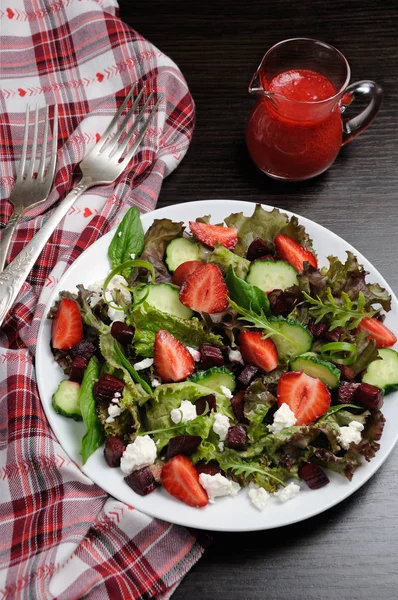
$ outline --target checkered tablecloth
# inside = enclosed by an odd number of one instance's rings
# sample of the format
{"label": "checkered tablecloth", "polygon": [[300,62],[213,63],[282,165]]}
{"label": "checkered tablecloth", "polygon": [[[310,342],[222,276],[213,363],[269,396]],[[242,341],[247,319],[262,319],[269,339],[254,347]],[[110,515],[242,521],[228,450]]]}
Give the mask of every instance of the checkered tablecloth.
{"label": "checkered tablecloth", "polygon": [[54,186],[46,204],[39,213],[31,212],[20,222],[8,258],[13,259],[40,227],[43,220],[79,179],[78,165],[90,146],[98,139],[133,82],[138,81],[149,89],[165,94],[165,100],[129,170],[112,185],[90,189],[79,199],[50,239],[32,271],[0,333],[0,599],[110,599],[169,597],[184,575],[202,554],[206,540],[204,536],[148,517],[112,498],[87,478],[68,458],[49,427],[39,399],[35,378],[34,360],[37,331],[49,295],[68,266],[95,240],[117,224],[130,206],[135,205],[143,212],[154,209],[163,180],[178,164],[186,152],[193,130],[194,106],[185,81],[177,66],[159,50],[122,22],[117,15],[117,3],[111,0],[4,0],[0,6],[0,107],[0,189],[1,199],[0,222],[4,227],[13,211],[8,200],[21,154],[26,106],[38,106],[43,120],[46,105],[58,105],[60,113],[57,170]]}

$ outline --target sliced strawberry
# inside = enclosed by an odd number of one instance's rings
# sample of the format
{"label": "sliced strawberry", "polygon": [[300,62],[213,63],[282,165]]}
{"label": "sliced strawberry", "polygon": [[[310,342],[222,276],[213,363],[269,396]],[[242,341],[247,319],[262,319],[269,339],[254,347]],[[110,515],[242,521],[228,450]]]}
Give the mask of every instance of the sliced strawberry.
{"label": "sliced strawberry", "polygon": [[219,267],[212,263],[204,265],[186,278],[180,290],[179,299],[186,306],[198,312],[215,313],[225,310],[228,306],[228,289],[226,285],[221,271]]}
{"label": "sliced strawberry", "polygon": [[156,333],[154,347],[154,364],[157,375],[161,377],[164,382],[178,382],[183,380],[193,374],[195,364],[193,358],[185,346],[166,330],[160,330]]}
{"label": "sliced strawberry", "polygon": [[238,241],[238,230],[234,228],[197,222],[189,222],[190,230],[197,239],[213,249],[217,243],[221,244],[231,250],[235,247]]}
{"label": "sliced strawberry", "polygon": [[365,317],[361,321],[358,328],[369,333],[369,337],[375,340],[378,348],[385,348],[393,346],[397,342],[397,338],[392,331],[387,328],[382,322],[374,318]]}
{"label": "sliced strawberry", "polygon": [[52,324],[52,345],[54,349],[66,350],[70,349],[77,344],[83,339],[83,325],[79,307],[73,299],[66,298],[62,298]]}
{"label": "sliced strawberry", "polygon": [[330,393],[326,386],[319,379],[311,377],[301,371],[299,372],[290,372],[283,374],[278,383],[277,393],[278,407],[286,403],[294,413],[297,420],[296,425],[305,425],[311,423],[326,413],[330,406],[331,398]]}
{"label": "sliced strawberry", "polygon": [[283,234],[278,234],[274,241],[279,258],[286,261],[294,267],[298,272],[304,269],[304,260],[317,269],[317,261],[315,255],[291,238]]}
{"label": "sliced strawberry", "polygon": [[188,261],[183,263],[178,266],[174,273],[172,277],[172,283],[176,285],[181,286],[187,277],[203,266],[203,262],[196,260]]}
{"label": "sliced strawberry", "polygon": [[243,331],[240,335],[239,343],[242,356],[245,363],[249,363],[258,367],[264,371],[269,372],[275,369],[278,364],[278,354],[274,343],[270,338],[264,339],[262,332],[248,331]]}
{"label": "sliced strawberry", "polygon": [[206,492],[200,484],[199,479],[199,475],[196,469],[190,459],[182,455],[177,455],[170,460],[163,466],[161,474],[161,483],[167,492],[179,500],[190,506],[197,507],[205,507],[208,503],[208,497]]}

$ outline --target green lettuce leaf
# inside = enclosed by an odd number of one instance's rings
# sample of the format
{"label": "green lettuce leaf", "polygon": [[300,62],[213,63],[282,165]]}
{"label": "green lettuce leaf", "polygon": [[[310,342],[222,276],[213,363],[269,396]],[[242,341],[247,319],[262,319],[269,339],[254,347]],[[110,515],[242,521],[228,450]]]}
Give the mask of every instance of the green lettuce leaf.
{"label": "green lettuce leaf", "polygon": [[261,379],[256,379],[247,389],[244,400],[244,415],[249,423],[249,437],[254,440],[265,433],[267,433],[266,424],[263,429],[260,427],[271,408],[275,406],[276,408],[276,399],[270,391],[266,387]]}
{"label": "green lettuce leaf", "polygon": [[104,440],[104,432],[97,414],[95,399],[93,393],[94,386],[100,375],[101,366],[97,358],[94,355],[90,360],[85,372],[81,386],[80,395],[80,405],[83,421],[86,427],[86,432],[82,439],[80,452],[83,464],[85,464],[88,458],[100,447]]}
{"label": "green lettuce leaf", "polygon": [[144,302],[134,309],[128,318],[128,322],[136,328],[133,344],[137,355],[145,357],[153,357],[153,348],[156,332],[163,329],[168,331],[183,343],[191,346],[198,347],[204,343],[208,343],[219,346],[223,344],[221,336],[205,331],[205,324],[195,318],[187,320],[162,312]]}
{"label": "green lettuce leaf", "polygon": [[215,263],[223,267],[227,268],[232,266],[236,272],[237,276],[243,279],[245,278],[248,272],[250,265],[250,261],[242,257],[235,254],[223,246],[218,244],[209,257],[208,262]]}
{"label": "green lettuce leaf", "polygon": [[208,416],[202,415],[197,416],[196,418],[185,423],[181,422],[179,424],[159,429],[144,432],[140,435],[150,434],[153,435],[158,451],[161,451],[169,442],[172,438],[180,435],[199,436],[203,439],[208,438],[214,421],[214,415],[212,414]]}
{"label": "green lettuce leaf", "polygon": [[241,213],[235,213],[224,219],[228,227],[234,227],[238,228],[238,243],[234,250],[235,253],[241,256],[245,256],[249,246],[256,238],[260,238],[267,243],[272,243],[277,234],[288,224],[288,219],[287,215],[281,212],[276,208],[271,211],[266,211],[258,203],[251,217],[246,217]]}
{"label": "green lettuce leaf", "polygon": [[[112,270],[131,259],[131,254],[135,254],[135,258],[139,258],[144,248],[144,233],[141,221],[140,213],[136,207],[131,207],[126,213],[118,227],[108,249],[108,255],[111,261]],[[131,269],[122,272],[124,277],[130,276]]]}
{"label": "green lettuce leaf", "polygon": [[228,269],[225,281],[227,285],[230,297],[236,304],[254,312],[260,315],[263,310],[265,314],[270,314],[270,304],[267,296],[264,291],[254,285],[251,285],[239,277],[236,276],[231,264]]}
{"label": "green lettuce leaf", "polygon": [[[174,425],[170,417],[170,412],[174,409],[178,408],[183,400],[187,400],[194,403],[199,399],[209,394],[209,388],[191,382],[186,381],[184,382],[160,385],[153,391],[152,395],[141,398],[139,402],[141,405],[145,404],[146,415],[150,431],[154,430],[168,428]],[[230,404],[223,395],[214,392],[216,399],[217,411],[233,419],[233,414]]]}
{"label": "green lettuce leaf", "polygon": [[164,262],[164,256],[168,243],[174,239],[182,236],[184,229],[183,223],[174,222],[169,219],[160,219],[155,221],[145,234],[145,238],[144,249],[141,255],[141,259],[150,262],[153,266],[155,270],[157,283],[171,281],[171,276]]}

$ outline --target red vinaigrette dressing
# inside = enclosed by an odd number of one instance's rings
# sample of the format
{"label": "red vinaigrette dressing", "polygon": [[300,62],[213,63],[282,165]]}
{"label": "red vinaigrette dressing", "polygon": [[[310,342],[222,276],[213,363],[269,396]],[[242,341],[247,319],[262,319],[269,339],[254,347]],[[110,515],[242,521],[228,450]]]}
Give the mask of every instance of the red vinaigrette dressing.
{"label": "red vinaigrette dressing", "polygon": [[265,90],[280,95],[272,100],[267,96],[260,97],[253,110],[249,119],[246,134],[246,140],[250,155],[258,167],[265,172],[278,178],[302,179],[317,175],[325,170],[332,164],[340,149],[342,142],[342,122],[338,103],[319,105],[310,104],[333,97],[337,91],[328,78],[315,71],[304,69],[295,69],[280,73],[268,81],[263,73],[261,82]]}

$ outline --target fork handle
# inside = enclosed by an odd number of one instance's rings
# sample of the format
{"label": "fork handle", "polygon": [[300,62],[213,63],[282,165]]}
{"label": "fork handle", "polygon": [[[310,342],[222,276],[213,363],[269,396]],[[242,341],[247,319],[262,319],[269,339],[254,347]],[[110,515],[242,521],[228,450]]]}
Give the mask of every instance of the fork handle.
{"label": "fork handle", "polygon": [[66,215],[74,203],[80,196],[85,191],[94,184],[92,179],[83,177],[79,184],[72,190],[60,204],[28,244],[6,268],[0,275],[0,327],[14,302],[20,290],[46,243],[59,223]]}
{"label": "fork handle", "polygon": [[7,224],[2,233],[0,245],[0,272],[3,271],[11,241],[13,235],[16,228],[17,223],[22,214],[22,211],[15,210],[11,216]]}

